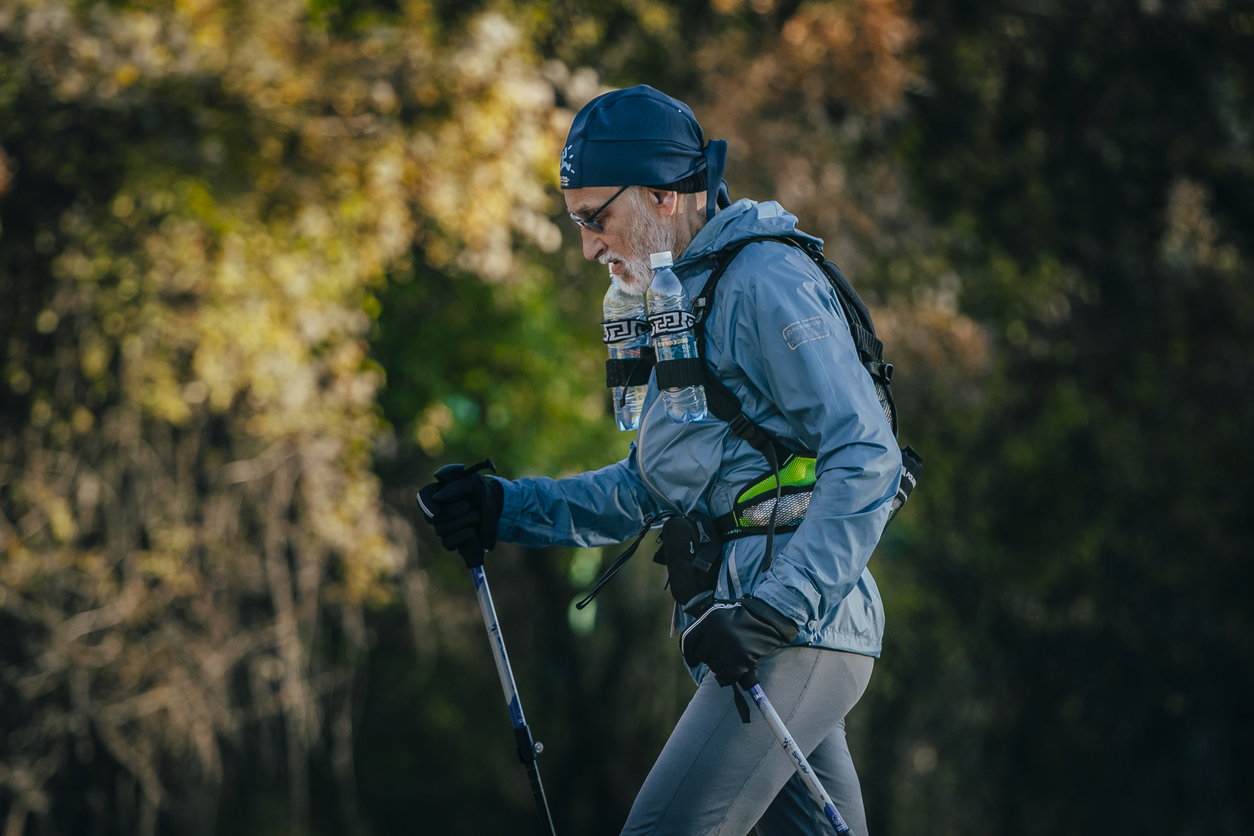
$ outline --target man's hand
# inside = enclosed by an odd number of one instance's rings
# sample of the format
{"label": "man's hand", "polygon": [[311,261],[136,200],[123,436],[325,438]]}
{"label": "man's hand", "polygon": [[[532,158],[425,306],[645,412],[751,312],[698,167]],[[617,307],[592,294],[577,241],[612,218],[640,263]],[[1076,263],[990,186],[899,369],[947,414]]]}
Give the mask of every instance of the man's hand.
{"label": "man's hand", "polygon": [[438,481],[425,486],[418,492],[418,503],[426,521],[433,526],[445,549],[459,552],[469,567],[482,565],[482,554],[496,545],[497,528],[503,505],[503,488],[496,480],[487,478],[477,472],[479,465],[466,470],[459,464],[440,469],[436,474]]}
{"label": "man's hand", "polygon": [[799,630],[793,621],[761,600],[750,596],[735,602],[715,604],[681,635],[681,648],[685,659],[691,667],[704,662],[715,675],[718,684],[724,687],[738,681],[747,673],[755,670],[759,659],[796,637]]}

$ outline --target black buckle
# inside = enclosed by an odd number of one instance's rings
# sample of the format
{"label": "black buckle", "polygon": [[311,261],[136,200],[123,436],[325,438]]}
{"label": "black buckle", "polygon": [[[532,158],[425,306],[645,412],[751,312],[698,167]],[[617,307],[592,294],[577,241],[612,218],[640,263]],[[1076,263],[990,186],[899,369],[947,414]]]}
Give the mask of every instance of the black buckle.
{"label": "black buckle", "polygon": [[745,415],[742,411],[735,416],[729,423],[729,427],[736,436],[746,440],[752,440],[756,435],[758,427],[754,422]]}
{"label": "black buckle", "polygon": [[869,361],[864,364],[871,376],[887,384],[891,383],[894,367],[890,364],[877,361]]}

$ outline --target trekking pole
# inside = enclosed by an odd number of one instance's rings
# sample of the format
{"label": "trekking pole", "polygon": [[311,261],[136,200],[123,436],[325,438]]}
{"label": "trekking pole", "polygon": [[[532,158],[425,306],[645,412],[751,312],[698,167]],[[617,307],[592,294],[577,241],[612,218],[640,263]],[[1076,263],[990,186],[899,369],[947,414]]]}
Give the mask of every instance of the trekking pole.
{"label": "trekking pole", "polygon": [[[557,836],[535,759],[543,749],[543,744],[533,739],[525,719],[483,566],[484,549],[468,549],[458,551],[470,568],[478,600],[513,726],[519,760],[526,768],[536,808],[549,836]],[[435,472],[436,480],[442,483],[451,482],[466,472],[462,465],[448,465]]]}
{"label": "trekking pole", "polygon": [[[542,743],[534,741],[525,719],[493,604],[488,584],[483,568],[480,564],[471,569],[472,576],[485,625],[489,634],[492,649],[514,730],[518,756],[526,768],[537,811],[546,827],[546,833],[555,836],[555,831],[535,757],[544,749]],[[478,557],[482,561],[482,551]]]}
{"label": "trekking pole", "polygon": [[755,668],[740,679],[742,689],[746,681],[751,681],[751,687],[746,689],[760,710],[763,717],[790,759],[796,771],[806,785],[813,798],[823,807],[825,815],[839,836],[843,836],[851,832],[804,756],[795,743],[784,724],[762,689]]}

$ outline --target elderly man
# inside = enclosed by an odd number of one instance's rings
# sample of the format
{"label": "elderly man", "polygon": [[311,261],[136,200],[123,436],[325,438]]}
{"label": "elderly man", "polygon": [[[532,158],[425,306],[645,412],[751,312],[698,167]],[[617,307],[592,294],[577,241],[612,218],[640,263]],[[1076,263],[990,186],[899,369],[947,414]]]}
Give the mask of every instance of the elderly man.
{"label": "elderly man", "polygon": [[[858,780],[846,743],[843,719],[865,690],[881,646],[884,610],[866,565],[890,514],[903,462],[870,375],[860,360],[834,288],[804,248],[761,238],[785,236],[816,251],[822,242],[797,230],[796,219],[774,202],[730,201],[722,178],[727,144],[709,142],[688,106],[645,85],[604,94],[578,113],[561,156],[561,184],[572,219],[579,225],[585,258],[607,264],[621,280],[642,293],[651,282],[650,253],[669,251],[690,299],[698,296],[717,263],[724,269],[704,322],[703,359],[761,435],[715,417],[683,425],[669,423],[652,376],[636,440],[626,460],[570,478],[505,480],[474,474],[427,490],[437,532],[448,549],[491,549],[498,540],[532,546],[596,547],[623,542],[658,517],[711,520],[726,539],[709,570],[710,587],[696,605],[677,599],[674,630],[683,631],[682,650],[699,687],[641,789],[622,834],[742,836],[755,826],[762,836],[827,833],[829,826],[763,722],[745,723],[726,689],[755,668],[766,691],[855,834],[866,836],[865,817]],[[768,532],[759,515],[737,516],[742,509],[773,507],[777,472],[788,488]],[[763,458],[763,436],[780,452],[770,468]],[[743,248],[727,263],[718,254],[739,244]]]}

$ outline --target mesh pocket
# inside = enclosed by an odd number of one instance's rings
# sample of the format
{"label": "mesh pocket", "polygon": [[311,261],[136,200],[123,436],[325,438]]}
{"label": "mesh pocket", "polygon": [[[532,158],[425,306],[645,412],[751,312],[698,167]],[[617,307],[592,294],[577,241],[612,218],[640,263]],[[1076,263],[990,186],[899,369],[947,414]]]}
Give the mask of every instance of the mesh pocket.
{"label": "mesh pocket", "polygon": [[[781,505],[776,520],[776,527],[797,526],[804,517],[811,498],[811,492],[806,492],[784,495],[780,500]],[[741,526],[767,526],[776,501],[773,496],[765,501],[741,510],[738,515],[738,521]]]}
{"label": "mesh pocket", "polygon": [[891,397],[890,390],[885,386],[877,381],[875,384],[875,389],[882,409],[888,420],[891,429],[896,435],[897,425],[895,413],[895,406]]}

